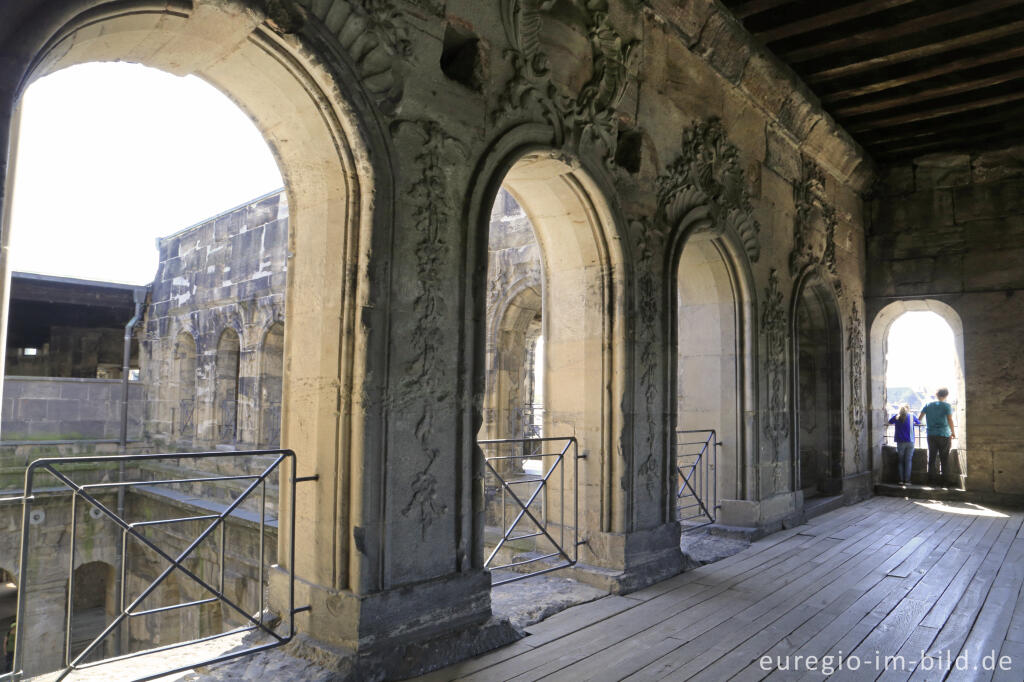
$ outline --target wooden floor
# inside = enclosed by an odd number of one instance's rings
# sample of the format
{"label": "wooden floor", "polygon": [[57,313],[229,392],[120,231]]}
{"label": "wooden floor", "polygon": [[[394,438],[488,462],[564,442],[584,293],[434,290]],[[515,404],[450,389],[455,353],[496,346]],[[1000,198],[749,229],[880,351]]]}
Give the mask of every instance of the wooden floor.
{"label": "wooden floor", "polygon": [[526,639],[418,679],[425,680],[710,680],[908,680],[975,679],[1024,680],[1024,512],[996,510],[968,504],[877,497],[824,515],[802,526],[769,536],[741,553],[626,596],[611,596],[567,610],[529,628]]}

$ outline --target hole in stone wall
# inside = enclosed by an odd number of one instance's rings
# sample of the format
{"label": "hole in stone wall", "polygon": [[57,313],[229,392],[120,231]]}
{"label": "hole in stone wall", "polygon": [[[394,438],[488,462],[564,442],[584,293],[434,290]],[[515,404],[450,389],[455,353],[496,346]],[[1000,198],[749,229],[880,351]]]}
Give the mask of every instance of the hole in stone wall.
{"label": "hole in stone wall", "polygon": [[642,158],[643,135],[640,131],[626,129],[619,132],[615,158],[616,164],[631,173],[637,173],[640,169]]}
{"label": "hole in stone wall", "polygon": [[480,40],[467,29],[448,23],[445,30],[442,53],[440,63],[442,71],[446,76],[472,90],[479,92],[482,87],[482,72],[484,68]]}

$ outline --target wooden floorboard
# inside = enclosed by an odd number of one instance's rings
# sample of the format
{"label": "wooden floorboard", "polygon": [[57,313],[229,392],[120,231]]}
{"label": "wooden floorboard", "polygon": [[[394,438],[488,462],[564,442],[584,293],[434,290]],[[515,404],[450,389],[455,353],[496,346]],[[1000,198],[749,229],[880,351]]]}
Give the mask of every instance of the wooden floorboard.
{"label": "wooden floorboard", "polygon": [[[427,682],[531,680],[824,680],[1024,680],[1024,513],[959,504],[939,504],[895,498],[876,498],[824,514],[801,526],[766,537],[740,553],[625,596],[613,596],[569,609],[527,629],[528,635],[517,643],[418,678]],[[825,659],[833,666],[828,676],[822,673]]]}

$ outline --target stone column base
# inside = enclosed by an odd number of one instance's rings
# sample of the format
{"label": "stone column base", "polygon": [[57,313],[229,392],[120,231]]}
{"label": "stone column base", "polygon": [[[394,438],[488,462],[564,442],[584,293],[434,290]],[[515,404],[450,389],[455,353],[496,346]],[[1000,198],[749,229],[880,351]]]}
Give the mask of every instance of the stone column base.
{"label": "stone column base", "polygon": [[613,533],[593,533],[588,535],[586,544],[580,547],[580,562],[565,572],[569,577],[615,594],[626,594],[668,578],[679,573],[684,569],[683,556],[680,550],[680,529],[678,523],[673,522],[653,529],[623,534]]}
{"label": "stone column base", "polygon": [[756,539],[803,521],[803,495],[801,491],[778,494],[760,501],[721,499],[718,513],[716,526],[727,528],[742,529],[752,531],[741,535],[752,539]]}
{"label": "stone column base", "polygon": [[[427,672],[512,642],[523,636],[506,620],[492,619],[490,607],[490,576],[487,571],[479,570],[470,573],[451,575],[433,580],[366,595],[328,589],[299,579],[295,580],[295,608],[310,605],[311,610],[295,615],[296,629],[302,635],[290,646],[295,654],[354,679],[402,679]],[[285,571],[275,565],[270,574],[270,605],[287,620],[288,577]]]}
{"label": "stone column base", "polygon": [[873,492],[872,472],[867,471],[844,476],[842,487],[843,502],[847,505],[862,501],[872,496]]}

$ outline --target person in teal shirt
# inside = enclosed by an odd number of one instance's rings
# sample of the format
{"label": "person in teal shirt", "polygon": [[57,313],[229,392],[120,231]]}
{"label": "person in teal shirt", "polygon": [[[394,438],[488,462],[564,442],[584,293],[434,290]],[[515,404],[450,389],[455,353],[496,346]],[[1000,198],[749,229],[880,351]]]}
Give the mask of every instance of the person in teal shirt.
{"label": "person in teal shirt", "polygon": [[941,483],[948,472],[948,460],[952,438],[955,438],[955,428],[952,417],[953,411],[952,407],[946,400],[949,393],[948,388],[940,388],[936,393],[936,400],[927,404],[922,408],[919,418],[927,420],[928,460],[928,474],[930,483]]}

